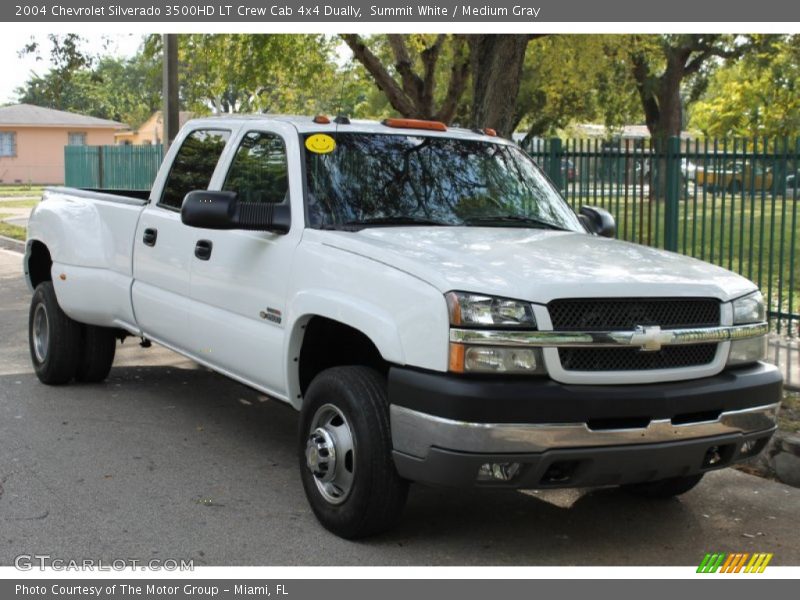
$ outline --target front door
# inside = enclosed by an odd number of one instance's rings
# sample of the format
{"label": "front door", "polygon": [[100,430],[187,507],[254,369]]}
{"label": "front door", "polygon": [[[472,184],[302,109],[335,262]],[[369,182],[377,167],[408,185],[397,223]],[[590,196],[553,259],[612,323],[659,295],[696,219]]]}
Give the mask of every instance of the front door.
{"label": "front door", "polygon": [[[196,252],[192,257],[192,327],[195,337],[196,354],[224,372],[284,399],[286,394],[284,345],[287,293],[294,251],[302,236],[302,228],[293,226],[286,235],[265,232],[194,229]],[[290,204],[291,194],[302,194],[299,172],[290,174],[287,152],[299,157],[297,132],[287,124],[276,123],[272,130],[242,130],[227,173],[215,180],[215,188],[237,192],[238,202],[255,203]]]}

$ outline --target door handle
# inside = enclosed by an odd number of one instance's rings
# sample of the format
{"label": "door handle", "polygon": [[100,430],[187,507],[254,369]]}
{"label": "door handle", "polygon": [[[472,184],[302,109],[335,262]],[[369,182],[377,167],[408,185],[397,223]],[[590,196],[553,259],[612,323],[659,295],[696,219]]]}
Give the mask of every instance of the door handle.
{"label": "door handle", "polygon": [[143,243],[148,246],[155,246],[157,239],[157,230],[153,228],[145,228],[143,236]]}
{"label": "door handle", "polygon": [[207,240],[200,240],[196,242],[195,250],[195,254],[196,258],[206,261],[210,259],[212,251],[213,245],[211,241]]}

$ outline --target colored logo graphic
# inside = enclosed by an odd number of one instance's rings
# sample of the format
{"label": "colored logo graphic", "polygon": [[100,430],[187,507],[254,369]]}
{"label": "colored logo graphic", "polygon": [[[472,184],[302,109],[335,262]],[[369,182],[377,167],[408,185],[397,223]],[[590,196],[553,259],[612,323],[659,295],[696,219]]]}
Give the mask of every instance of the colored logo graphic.
{"label": "colored logo graphic", "polygon": [[697,569],[696,573],[763,573],[773,556],[773,553],[732,553],[728,554],[724,553],[707,553]]}

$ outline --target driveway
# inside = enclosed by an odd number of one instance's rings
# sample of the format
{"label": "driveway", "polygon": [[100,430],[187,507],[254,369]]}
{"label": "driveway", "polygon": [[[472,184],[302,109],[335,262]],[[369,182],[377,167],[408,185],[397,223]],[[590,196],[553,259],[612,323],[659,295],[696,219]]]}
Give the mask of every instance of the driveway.
{"label": "driveway", "polygon": [[800,490],[729,469],[709,474],[699,487],[679,499],[659,502],[636,499],[614,489],[535,492],[447,491],[414,486],[399,529],[379,538],[353,543],[336,538],[318,526],[303,496],[295,454],[296,415],[289,409],[161,348],[141,349],[133,338],[125,341],[106,384],[48,387],[38,383],[30,367],[26,334],[29,293],[22,279],[21,255],[0,248],[0,565],[10,565],[18,554],[46,554],[65,559],[192,559],[199,565],[697,565],[707,551],[774,552],[773,565],[800,565]]}

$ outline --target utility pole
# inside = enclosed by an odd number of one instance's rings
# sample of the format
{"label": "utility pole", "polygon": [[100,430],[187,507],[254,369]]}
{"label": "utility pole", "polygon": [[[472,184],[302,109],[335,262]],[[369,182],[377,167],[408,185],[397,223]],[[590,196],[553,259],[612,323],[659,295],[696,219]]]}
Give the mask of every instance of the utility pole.
{"label": "utility pole", "polygon": [[162,111],[163,123],[163,142],[165,154],[177,135],[180,126],[179,121],[178,71],[178,34],[162,34],[163,56],[163,107]]}

